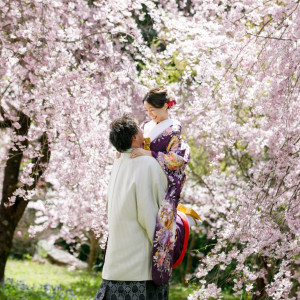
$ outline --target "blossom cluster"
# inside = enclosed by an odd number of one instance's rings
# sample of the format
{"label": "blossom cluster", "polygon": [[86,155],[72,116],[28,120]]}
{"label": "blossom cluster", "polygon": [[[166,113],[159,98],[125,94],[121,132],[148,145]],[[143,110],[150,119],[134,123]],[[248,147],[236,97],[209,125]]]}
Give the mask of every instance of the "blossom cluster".
{"label": "blossom cluster", "polygon": [[[215,0],[167,1],[84,1],[8,1],[0,1],[0,59],[1,114],[0,121],[10,119],[14,127],[6,129],[0,142],[1,168],[5,169],[6,149],[23,147],[22,139],[28,139],[29,146],[24,149],[24,165],[20,177],[20,185],[14,194],[29,200],[35,195],[21,190],[32,185],[32,159],[40,156],[42,150],[36,140],[43,132],[47,132],[52,157],[43,178],[52,185],[40,214],[48,217],[31,232],[61,225],[61,235],[70,243],[78,239],[86,241],[85,232],[93,231],[103,243],[106,236],[105,198],[111,167],[115,154],[108,142],[109,121],[125,112],[132,112],[141,122],[145,117],[142,110],[142,95],[157,83],[166,85],[175,93],[177,104],[171,113],[182,122],[184,134],[205,154],[208,172],[194,183],[194,177],[188,177],[183,200],[192,204],[199,213],[203,222],[202,231],[217,242],[210,254],[202,260],[194,275],[199,278],[200,288],[189,299],[219,298],[221,287],[205,281],[205,276],[217,267],[224,271],[232,262],[236,263],[232,282],[236,295],[245,292],[249,294],[262,293],[275,299],[296,299],[300,292],[299,286],[300,220],[299,189],[300,163],[299,155],[300,133],[299,119],[300,63],[300,14],[299,1],[219,1]],[[18,135],[21,125],[16,111],[20,111],[29,117],[32,123],[26,136]],[[151,44],[145,37],[141,25],[149,17],[155,37]]]}

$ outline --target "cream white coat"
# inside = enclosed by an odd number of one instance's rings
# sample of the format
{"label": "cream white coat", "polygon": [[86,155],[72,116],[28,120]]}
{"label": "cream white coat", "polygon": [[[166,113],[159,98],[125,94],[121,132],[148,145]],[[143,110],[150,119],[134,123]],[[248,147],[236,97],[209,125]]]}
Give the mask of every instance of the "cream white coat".
{"label": "cream white coat", "polygon": [[132,159],[128,150],[128,153],[122,153],[119,159],[116,159],[112,170],[111,177],[108,189],[107,202],[107,209],[109,229],[109,236],[104,266],[102,274],[103,279],[121,281],[136,281],[151,280],[151,262],[153,238],[156,224],[156,217],[160,206],[165,197],[167,186],[167,177],[158,163],[153,157],[146,156],[142,156]]}

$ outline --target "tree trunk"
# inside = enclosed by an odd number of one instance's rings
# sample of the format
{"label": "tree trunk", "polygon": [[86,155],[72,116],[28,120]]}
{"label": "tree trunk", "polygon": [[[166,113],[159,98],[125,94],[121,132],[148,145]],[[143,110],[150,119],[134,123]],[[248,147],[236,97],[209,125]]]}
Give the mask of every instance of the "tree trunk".
{"label": "tree trunk", "polygon": [[254,294],[252,297],[252,300],[263,300],[268,299],[268,297],[265,290],[266,285],[263,278],[258,278],[256,281],[256,290],[259,294],[258,295]]}
{"label": "tree trunk", "polygon": [[91,270],[92,270],[95,260],[97,252],[98,246],[99,248],[98,242],[93,232],[90,232],[90,250],[88,258],[88,269]]}
{"label": "tree trunk", "polygon": [[[28,202],[21,197],[17,196],[14,205],[9,205],[9,199],[19,186],[19,176],[21,164],[23,156],[23,152],[28,146],[28,140],[26,139],[20,142],[22,146],[15,145],[14,150],[13,148],[9,149],[8,158],[4,171],[4,176],[1,202],[0,207],[0,283],[4,283],[4,275],[6,263],[11,249],[14,233],[19,221],[22,217]],[[43,173],[46,165],[49,161],[50,157],[47,134],[45,132],[37,141],[42,144],[41,151],[42,157],[35,158],[31,160],[34,165],[31,176],[35,179],[33,185],[29,186],[25,185],[21,187],[25,190],[31,190],[35,188],[40,177]],[[21,112],[18,112],[19,118],[20,129],[14,129],[17,136],[27,136],[31,121],[30,118]],[[4,108],[0,107],[2,117]],[[9,125],[9,120],[5,120]]]}
{"label": "tree trunk", "polygon": [[[257,278],[256,281],[256,290],[253,296],[252,295],[252,300],[264,300],[269,298],[266,292],[266,284],[264,279],[262,278]],[[266,263],[264,259],[265,258],[261,256],[257,258],[259,262],[260,268],[265,268],[268,272],[269,275],[269,271]],[[256,294],[257,292],[257,296]]]}
{"label": "tree trunk", "polygon": [[[8,209],[4,207],[3,201],[1,202],[0,211],[0,284],[4,282],[4,275],[6,263],[12,246],[13,238],[15,230],[20,219],[20,218],[11,215]],[[23,201],[22,205],[22,209],[21,206],[18,211],[20,214],[23,213],[26,207],[28,202]]]}
{"label": "tree trunk", "polygon": [[[2,193],[2,199],[0,207],[0,280],[1,284],[4,280],[4,275],[5,267],[10,250],[12,246],[12,242],[15,229],[28,203],[18,197],[17,197],[14,205],[8,206],[9,202],[9,198],[18,187],[20,166],[22,161],[23,153],[19,146],[17,149],[9,149],[8,155],[9,159],[7,160],[4,172],[3,188]],[[30,124],[30,119],[25,115],[21,113],[19,122],[21,126],[20,130],[16,130],[17,135],[27,136]],[[28,140],[26,139],[20,143],[26,149],[28,145]]]}

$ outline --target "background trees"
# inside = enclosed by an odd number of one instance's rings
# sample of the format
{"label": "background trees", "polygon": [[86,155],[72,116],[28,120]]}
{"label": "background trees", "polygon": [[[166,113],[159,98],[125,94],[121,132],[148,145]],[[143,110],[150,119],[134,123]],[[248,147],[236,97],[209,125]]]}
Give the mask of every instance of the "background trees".
{"label": "background trees", "polygon": [[[184,134],[193,146],[193,159],[183,201],[193,204],[204,221],[199,233],[213,243],[200,261],[195,276],[200,279],[199,288],[191,298],[217,296],[224,287],[224,279],[237,294],[248,294],[254,298],[296,299],[298,293],[299,267],[299,109],[299,57],[300,18],[299,1],[155,1],[79,1],[69,2],[61,0],[44,3],[36,0],[0,2],[1,78],[1,122],[3,141],[1,166],[5,174],[17,157],[19,166],[11,168],[16,172],[13,183],[3,184],[1,213],[0,232],[3,238],[8,223],[17,223],[16,215],[9,218],[9,211],[16,209],[19,202],[25,204],[33,195],[38,178],[47,166],[44,178],[53,185],[42,210],[45,217],[44,227],[63,224],[61,234],[68,241],[85,238],[84,232],[93,231],[100,241],[105,239],[105,196],[110,167],[114,155],[107,141],[108,124],[116,115],[125,111],[132,111],[141,121],[144,117],[140,101],[147,88],[157,84],[166,84],[174,91],[178,105],[173,114],[183,123]],[[230,269],[230,278],[220,279],[213,274],[228,274]],[[3,273],[5,262],[4,258],[1,264]]]}

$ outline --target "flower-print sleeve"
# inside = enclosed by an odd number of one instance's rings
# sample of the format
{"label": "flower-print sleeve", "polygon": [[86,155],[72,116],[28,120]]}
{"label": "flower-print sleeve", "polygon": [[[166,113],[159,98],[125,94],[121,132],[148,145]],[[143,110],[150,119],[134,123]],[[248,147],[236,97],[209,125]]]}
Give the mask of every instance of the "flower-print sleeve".
{"label": "flower-print sleeve", "polygon": [[180,194],[185,181],[185,168],[190,158],[190,150],[188,144],[181,139],[181,126],[176,123],[165,130],[156,140],[152,141],[151,146],[152,155],[159,163],[168,179],[168,185],[164,199],[158,213],[156,224],[155,233],[153,241],[152,260],[152,279],[157,284],[161,284],[168,281],[171,276],[172,272],[174,248],[176,239],[176,225],[177,207],[180,200]]}
{"label": "flower-print sleeve", "polygon": [[157,159],[157,160],[165,171],[167,174],[168,172],[177,170],[183,167],[189,162],[190,156],[190,151],[189,147],[186,142],[184,142],[181,138],[179,134],[175,134],[173,135],[172,135],[167,147],[166,151],[156,152],[152,151],[152,156]]}

